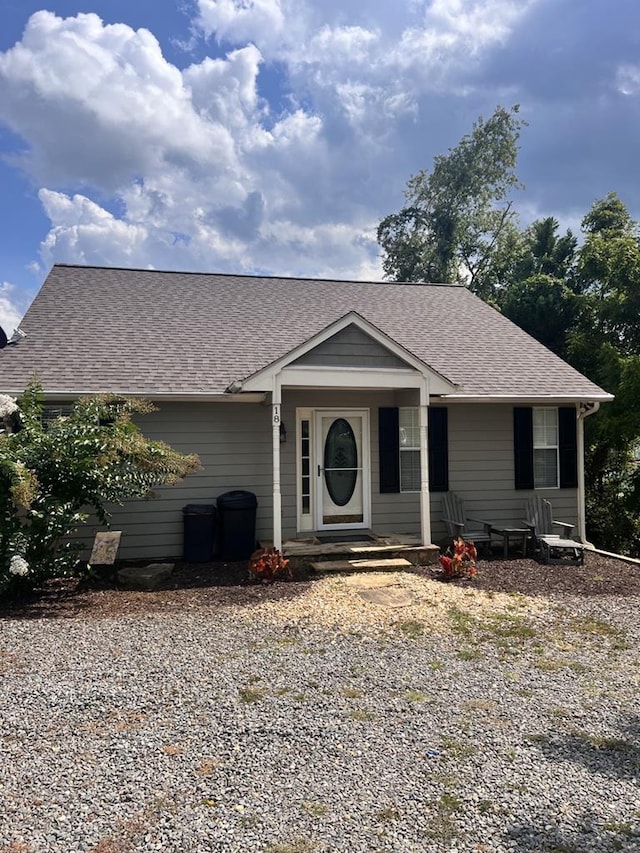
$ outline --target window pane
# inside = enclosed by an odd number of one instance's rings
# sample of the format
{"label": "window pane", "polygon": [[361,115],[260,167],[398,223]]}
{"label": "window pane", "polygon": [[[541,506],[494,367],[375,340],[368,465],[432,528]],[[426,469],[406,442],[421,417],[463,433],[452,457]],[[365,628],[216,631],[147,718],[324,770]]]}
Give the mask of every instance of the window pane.
{"label": "window pane", "polygon": [[399,416],[400,448],[420,448],[419,416],[419,412],[417,408],[399,408]]}
{"label": "window pane", "polygon": [[534,483],[536,488],[553,487],[557,487],[558,483],[557,476],[557,451],[554,447],[553,449],[534,449]]}
{"label": "window pane", "polygon": [[400,452],[400,483],[401,491],[420,491],[421,485],[420,454],[419,450],[405,450]]}
{"label": "window pane", "polygon": [[557,447],[557,408],[534,408],[533,413],[533,437],[534,447]]}

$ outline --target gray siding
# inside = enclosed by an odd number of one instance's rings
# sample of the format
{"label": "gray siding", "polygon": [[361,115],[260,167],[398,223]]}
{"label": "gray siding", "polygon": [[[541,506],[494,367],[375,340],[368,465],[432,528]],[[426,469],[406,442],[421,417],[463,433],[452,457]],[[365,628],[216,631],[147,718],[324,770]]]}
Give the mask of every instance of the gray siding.
{"label": "gray siding", "polygon": [[[186,453],[198,452],[204,469],[175,486],[159,488],[151,500],[130,501],[113,509],[112,528],[124,531],[120,555],[127,559],[180,557],[182,550],[182,507],[188,503],[213,503],[217,496],[232,489],[247,489],[258,497],[257,537],[272,538],[272,481],[271,406],[258,404],[210,403],[194,404],[164,403],[158,413],[140,419],[140,426],[147,436],[168,441],[173,447]],[[450,489],[464,498],[469,514],[492,522],[517,525],[523,519],[525,503],[531,492],[514,490],[512,411],[511,405],[468,405],[449,405],[449,453]],[[419,495],[415,493],[379,494],[378,406],[411,405],[415,397],[407,392],[327,391],[284,391],[282,415],[287,431],[287,441],[281,445],[283,537],[294,537],[297,531],[296,504],[296,407],[368,408],[370,412],[372,527],[379,532],[420,533]],[[577,523],[577,490],[543,490],[542,494],[552,502],[556,519]],[[431,496],[432,536],[437,543],[447,535],[442,520],[441,495]],[[99,528],[94,522],[85,530],[88,543]]]}
{"label": "gray siding", "polygon": [[[186,453],[197,453],[200,457],[203,470],[172,487],[159,487],[152,499],[128,501],[123,507],[113,507],[112,528],[123,532],[120,556],[127,559],[177,557],[182,555],[182,507],[189,503],[207,504],[226,491],[240,489],[253,491],[258,497],[257,526],[258,537],[272,536],[272,501],[271,410],[269,406],[254,404],[210,403],[194,404],[162,403],[158,412],[140,419],[139,424],[146,437],[167,441],[176,449]],[[91,540],[96,529],[102,529],[93,523],[87,531]]]}
{"label": "gray siding", "polygon": [[293,365],[330,367],[334,366],[376,368],[392,368],[411,369],[406,363],[356,326],[352,325],[342,330],[307,353],[296,360]]}
{"label": "gray siding", "polygon": [[[524,518],[526,501],[533,492],[514,489],[513,426],[513,409],[512,405],[449,405],[449,488],[463,498],[467,512],[474,517],[505,525],[519,526]],[[555,518],[577,524],[577,489],[549,489],[535,491],[551,501]],[[442,521],[441,497],[435,494],[432,498],[432,533],[435,542],[446,535],[446,531]]]}

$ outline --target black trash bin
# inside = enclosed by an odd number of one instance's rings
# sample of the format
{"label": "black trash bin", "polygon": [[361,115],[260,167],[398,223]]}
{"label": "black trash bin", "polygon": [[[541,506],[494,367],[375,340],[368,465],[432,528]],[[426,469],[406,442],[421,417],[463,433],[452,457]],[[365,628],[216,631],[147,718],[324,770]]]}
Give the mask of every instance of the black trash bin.
{"label": "black trash bin", "polygon": [[216,507],[211,504],[187,504],[183,509],[183,561],[188,562],[207,562],[213,560],[216,541]]}
{"label": "black trash bin", "polygon": [[248,559],[256,548],[256,521],[257,499],[253,493],[245,491],[237,490],[224,493],[217,498],[217,505],[219,524],[220,555],[223,560],[230,561],[236,561]]}

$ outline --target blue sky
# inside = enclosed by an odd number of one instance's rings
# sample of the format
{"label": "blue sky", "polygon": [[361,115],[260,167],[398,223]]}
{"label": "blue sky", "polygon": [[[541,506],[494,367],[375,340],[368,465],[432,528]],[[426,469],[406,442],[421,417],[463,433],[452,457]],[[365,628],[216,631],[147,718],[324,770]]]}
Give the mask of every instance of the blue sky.
{"label": "blue sky", "polygon": [[53,262],[358,278],[382,277],[375,230],[380,218],[400,208],[407,179],[460,140],[480,114],[487,118],[497,106],[519,104],[528,125],[522,133],[518,173],[526,188],[514,199],[523,223],[550,214],[575,231],[591,204],[611,191],[618,192],[636,219],[640,219],[640,8],[635,0],[400,0],[90,0],[52,0],[45,6],[31,0],[4,0],[0,8],[0,176],[2,195],[0,326],[13,330]]}

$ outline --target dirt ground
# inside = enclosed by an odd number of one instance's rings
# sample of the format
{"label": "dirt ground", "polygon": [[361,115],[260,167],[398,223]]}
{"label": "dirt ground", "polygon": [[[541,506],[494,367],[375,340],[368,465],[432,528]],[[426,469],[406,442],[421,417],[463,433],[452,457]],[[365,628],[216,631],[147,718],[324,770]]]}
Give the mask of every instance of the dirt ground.
{"label": "dirt ground", "polygon": [[[307,592],[320,576],[309,575],[290,582],[278,582],[267,590],[250,581],[246,562],[236,563],[207,563],[193,564],[177,563],[173,574],[163,587],[153,592],[141,592],[118,589],[113,581],[64,579],[53,581],[27,599],[20,601],[0,601],[0,618],[72,618],[78,616],[108,617],[127,614],[161,612],[168,609],[250,604],[265,593],[271,601],[289,601]],[[560,565],[543,565],[531,559],[491,559],[478,561],[478,576],[472,581],[458,581],[448,583],[489,592],[520,593],[529,596],[554,597],[569,595],[592,597],[607,595],[640,597],[640,566],[593,553],[586,553],[584,566]],[[436,568],[423,567],[412,570],[417,576],[438,579]]]}

